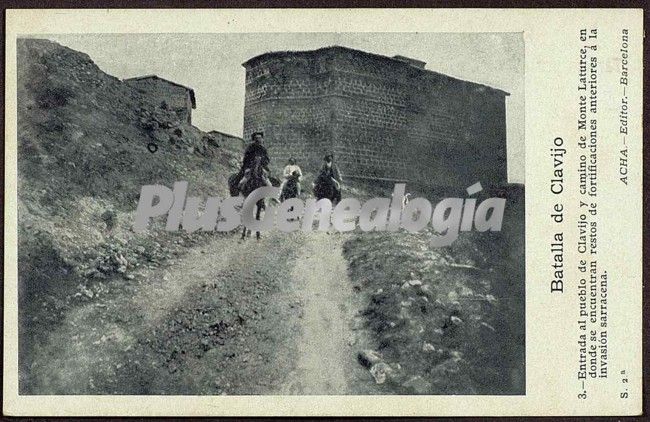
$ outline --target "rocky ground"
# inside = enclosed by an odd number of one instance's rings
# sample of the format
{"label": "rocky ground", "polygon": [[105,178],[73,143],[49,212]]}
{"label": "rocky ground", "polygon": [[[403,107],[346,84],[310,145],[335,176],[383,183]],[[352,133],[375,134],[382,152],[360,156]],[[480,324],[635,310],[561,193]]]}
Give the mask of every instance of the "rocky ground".
{"label": "rocky ground", "polygon": [[[188,180],[191,196],[225,196],[226,179],[238,164],[242,145],[219,145],[202,131],[177,120],[174,114],[97,68],[88,56],[44,40],[18,40],[19,301],[20,391],[25,394],[448,394],[523,393],[523,194],[512,192],[503,234],[467,234],[450,248],[434,249],[427,244],[428,233],[265,233],[260,241],[239,241],[239,233],[165,232],[159,219],[143,234],[132,233],[131,226],[141,185],[158,183],[170,186],[177,180]],[[348,184],[344,193],[361,198],[389,195],[385,187]],[[421,195],[434,200],[429,191]]]}
{"label": "rocky ground", "polygon": [[243,242],[234,235],[219,236],[193,248],[181,260],[171,260],[156,270],[136,271],[134,280],[114,279],[106,292],[82,299],[39,344],[24,380],[25,392],[57,394],[370,394],[375,391],[372,376],[356,362],[356,348],[366,347],[364,333],[355,319],[351,290],[341,249],[342,239],[337,235],[295,233],[290,235],[275,232],[263,237],[260,242],[250,239]]}
{"label": "rocky ground", "polygon": [[[523,238],[523,219],[520,215],[518,226],[499,233],[465,233],[449,248],[431,248],[428,241],[432,233],[383,232],[358,234],[345,244],[345,255],[349,262],[351,279],[364,298],[361,312],[364,317],[364,326],[372,335],[374,349],[362,352],[360,359],[383,385],[386,393],[397,394],[522,394],[524,390],[524,263],[523,246],[516,239]],[[517,208],[517,204],[510,203],[511,210]]]}

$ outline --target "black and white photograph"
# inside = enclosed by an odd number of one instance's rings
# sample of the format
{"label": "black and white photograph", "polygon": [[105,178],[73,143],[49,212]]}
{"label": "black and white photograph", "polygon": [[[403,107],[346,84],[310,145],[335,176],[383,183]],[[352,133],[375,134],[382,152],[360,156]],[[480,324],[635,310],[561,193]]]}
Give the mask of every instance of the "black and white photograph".
{"label": "black and white photograph", "polygon": [[524,105],[524,37],[522,32],[312,32],[256,33],[252,26],[249,33],[120,33],[20,34],[17,39],[17,184],[18,386],[20,395],[255,396],[427,395],[526,396]]}

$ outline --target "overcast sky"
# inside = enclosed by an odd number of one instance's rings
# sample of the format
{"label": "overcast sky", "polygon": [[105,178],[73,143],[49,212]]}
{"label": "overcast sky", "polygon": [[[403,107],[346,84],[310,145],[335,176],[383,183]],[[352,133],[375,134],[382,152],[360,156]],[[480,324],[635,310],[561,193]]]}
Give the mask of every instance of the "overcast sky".
{"label": "overcast sky", "polygon": [[511,93],[507,100],[508,173],[511,182],[524,182],[524,46],[522,33],[249,33],[229,33],[225,34],[113,34],[53,35],[44,37],[74,49],[87,53],[102,70],[121,79],[148,74],[153,74],[194,88],[198,107],[193,112],[193,124],[204,130],[216,130],[241,136],[243,127],[244,83],[245,72],[241,64],[252,57],[270,51],[295,50],[307,50],[334,45],[345,46],[388,56],[401,55],[425,61],[426,68],[459,78],[488,85]]}

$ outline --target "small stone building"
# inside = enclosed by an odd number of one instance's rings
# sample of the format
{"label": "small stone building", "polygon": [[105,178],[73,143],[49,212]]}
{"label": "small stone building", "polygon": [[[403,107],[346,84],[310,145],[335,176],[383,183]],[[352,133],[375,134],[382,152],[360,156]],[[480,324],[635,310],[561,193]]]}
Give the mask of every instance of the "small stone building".
{"label": "small stone building", "polygon": [[224,144],[239,145],[243,146],[244,142],[242,138],[237,136],[232,135],[222,132],[216,130],[212,130],[207,132],[212,138],[218,141],[220,145]]}
{"label": "small stone building", "polygon": [[310,51],[286,52],[271,52],[252,58],[243,64],[246,70],[244,125],[244,139],[250,139],[251,132],[263,130],[273,165],[283,165],[289,156],[294,156],[305,170],[315,172],[321,164],[325,153],[333,152],[344,177],[402,181],[414,181],[437,186],[466,187],[478,181],[488,184],[507,183],[506,152],[506,92],[487,86],[462,80],[425,69],[425,62],[400,56],[389,57],[337,46]]}
{"label": "small stone building", "polygon": [[169,109],[175,111],[181,120],[191,124],[191,117],[192,109],[196,108],[195,94],[193,89],[159,77],[155,75],[146,75],[146,76],[124,79],[124,82],[138,90],[140,92],[148,96],[159,105],[164,101]]}

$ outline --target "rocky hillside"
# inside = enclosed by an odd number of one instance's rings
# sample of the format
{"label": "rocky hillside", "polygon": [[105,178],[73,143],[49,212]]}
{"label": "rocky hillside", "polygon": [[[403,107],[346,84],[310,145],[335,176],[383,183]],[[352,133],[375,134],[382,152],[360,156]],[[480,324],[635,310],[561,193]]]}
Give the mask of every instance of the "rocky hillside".
{"label": "rocky hillside", "polygon": [[241,144],[220,145],[209,135],[181,121],[162,104],[156,104],[118,79],[101,71],[87,55],[46,40],[20,38],[18,45],[18,213],[19,291],[23,317],[40,320],[41,324],[22,324],[21,335],[31,336],[35,331],[53,321],[75,302],[101,294],[102,285],[114,277],[134,278],[130,271],[139,266],[153,266],[170,256],[181,253],[180,243],[201,241],[205,234],[166,233],[159,228],[137,235],[130,230],[141,186],[147,184],[172,185],[174,181],[188,180],[191,195],[226,195],[226,180],[240,156]]}
{"label": "rocky hillside", "polygon": [[[429,229],[416,234],[403,231],[397,233],[379,232],[358,234],[346,242],[344,251],[349,263],[350,277],[362,299],[365,326],[373,335],[374,349],[361,351],[358,358],[388,394],[523,394],[525,385],[524,356],[524,197],[522,188],[512,186],[501,190],[507,201],[502,232],[463,232],[450,247],[432,248],[428,242],[433,234]],[[414,196],[432,197],[412,190]]]}

